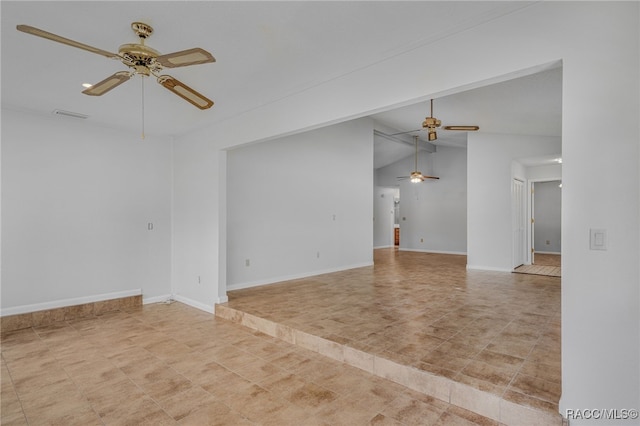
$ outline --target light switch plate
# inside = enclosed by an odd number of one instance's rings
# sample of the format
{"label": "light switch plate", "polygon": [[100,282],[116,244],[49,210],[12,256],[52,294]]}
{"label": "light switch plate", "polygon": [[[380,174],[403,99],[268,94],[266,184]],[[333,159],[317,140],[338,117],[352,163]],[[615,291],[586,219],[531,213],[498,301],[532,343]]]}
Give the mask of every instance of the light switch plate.
{"label": "light switch plate", "polygon": [[607,237],[605,229],[590,229],[590,250],[607,250]]}

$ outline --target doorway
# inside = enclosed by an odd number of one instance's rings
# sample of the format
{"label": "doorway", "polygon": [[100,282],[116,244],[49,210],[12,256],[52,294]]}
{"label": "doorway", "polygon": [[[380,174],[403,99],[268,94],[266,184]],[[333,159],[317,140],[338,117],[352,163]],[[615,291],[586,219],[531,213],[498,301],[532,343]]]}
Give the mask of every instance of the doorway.
{"label": "doorway", "polygon": [[[513,272],[517,273],[561,277],[561,195],[562,181],[557,178],[548,178],[544,179],[530,179],[528,187],[528,196],[522,190],[519,179],[514,179],[512,194],[513,201],[514,231],[514,267]],[[520,211],[520,194],[529,206]],[[525,237],[521,240],[521,226],[525,231]],[[518,251],[518,247],[522,247],[522,251]]]}
{"label": "doorway", "polygon": [[398,249],[400,242],[400,208],[399,187],[394,196],[394,225],[393,223],[394,231],[394,246]]}
{"label": "doorway", "polygon": [[532,252],[531,264],[543,266],[560,266],[561,246],[561,198],[562,184],[561,180],[549,180],[545,181],[535,181],[531,183],[531,244]]}

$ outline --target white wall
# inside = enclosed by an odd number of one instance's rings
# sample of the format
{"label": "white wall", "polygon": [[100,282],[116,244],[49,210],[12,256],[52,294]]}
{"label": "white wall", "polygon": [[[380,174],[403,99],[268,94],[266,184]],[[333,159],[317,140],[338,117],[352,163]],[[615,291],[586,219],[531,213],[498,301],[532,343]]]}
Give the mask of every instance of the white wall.
{"label": "white wall", "polygon": [[[386,166],[375,169],[375,180],[376,186],[387,187],[398,187],[402,181],[397,178],[402,177],[408,177],[415,168],[415,156],[413,154]],[[429,159],[431,154],[421,150],[418,155],[419,161],[419,169],[425,174],[429,173],[431,161]]]}
{"label": "white wall", "polygon": [[175,143],[173,150],[174,161],[173,180],[173,239],[172,278],[173,292],[177,299],[206,311],[213,312],[214,304],[226,301],[226,287],[218,285],[225,282],[224,251],[218,249],[226,244],[225,239],[224,223],[226,206],[224,204],[226,155],[203,133],[196,132]]}
{"label": "white wall", "polygon": [[[581,31],[579,40],[567,36],[566,41],[592,44],[591,49],[565,51],[563,85],[563,156],[562,240],[563,244],[562,319],[562,370],[563,392],[560,410],[581,406],[636,407],[640,405],[639,369],[640,325],[638,299],[640,277],[636,266],[640,259],[638,188],[640,184],[638,157],[640,136],[639,77],[639,3],[583,4],[570,20],[585,30],[590,24],[591,30]],[[590,251],[588,239],[590,228],[606,228],[610,244],[608,251]],[[587,124],[599,120],[616,122],[616,126],[606,126],[606,150],[601,137],[593,133]],[[604,424],[600,421],[576,421],[571,424]],[[595,57],[588,50],[600,52]],[[602,360],[612,360],[604,366]],[[637,420],[624,422],[633,425]],[[603,117],[602,109],[609,109]]]}
{"label": "white wall", "polygon": [[467,218],[468,228],[467,267],[471,269],[480,269],[504,271],[510,271],[512,266],[512,204],[511,184],[514,176],[526,181],[526,169],[513,160],[522,157],[531,157],[556,154],[561,150],[560,138],[476,133],[469,133],[468,138],[468,214]]}
{"label": "white wall", "polygon": [[400,193],[400,249],[405,250],[442,253],[465,254],[467,250],[467,157],[466,149],[453,147],[438,146],[436,152],[431,153],[423,151],[418,152],[418,170],[425,174],[439,176],[440,180],[428,180],[422,183],[414,184],[407,180],[398,180],[398,176],[408,176],[415,167],[415,159],[413,155],[376,170],[376,182],[381,185],[399,185]]}
{"label": "white wall", "polygon": [[373,201],[373,122],[369,118],[353,121],[229,151],[227,166],[228,191],[227,264],[227,288],[236,288],[371,264],[373,241],[372,213]]}
{"label": "white wall", "polygon": [[[171,140],[150,137],[142,142],[138,136],[76,122],[72,118],[37,116],[2,109],[2,315],[21,313],[101,299],[103,295],[119,296],[140,288],[146,300],[170,294],[171,217]],[[148,223],[153,223],[153,230],[148,230]]]}
{"label": "white wall", "polygon": [[534,248],[537,253],[561,253],[561,188],[559,187],[560,181],[549,181],[547,182],[538,182],[534,183],[534,211],[535,227]]}
{"label": "white wall", "polygon": [[[400,181],[400,249],[405,250],[465,254],[467,250],[467,154],[465,149],[453,147],[438,146],[435,153],[420,153],[418,169],[423,173],[440,177],[440,180],[428,180],[415,184],[407,180]],[[413,163],[410,169],[405,169],[403,175],[408,175],[413,168]]]}

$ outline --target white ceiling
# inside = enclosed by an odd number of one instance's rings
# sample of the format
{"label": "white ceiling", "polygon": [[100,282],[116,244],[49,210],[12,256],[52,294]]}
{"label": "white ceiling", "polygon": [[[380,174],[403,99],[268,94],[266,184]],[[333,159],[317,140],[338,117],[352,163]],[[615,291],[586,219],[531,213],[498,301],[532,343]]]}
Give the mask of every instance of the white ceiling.
{"label": "white ceiling", "polygon": [[[152,25],[155,31],[146,44],[165,54],[198,46],[211,52],[217,59],[216,63],[164,70],[213,100],[216,105],[202,112],[149,79],[145,79],[145,129],[147,134],[178,136],[228,119],[392,57],[528,6],[532,2],[271,2],[267,1],[195,2],[57,2],[1,1],[2,107],[47,115],[58,109],[89,115],[87,122],[138,133],[142,126],[142,87],[140,78],[135,78],[100,97],[82,95],[82,83],[95,83],[126,67],[118,61],[17,31],[16,24],[27,24],[108,51],[117,52],[119,45],[138,41],[130,27],[132,21],[142,21]],[[483,132],[560,136],[561,124],[561,70],[553,69],[525,77],[467,91],[436,97],[433,114],[444,124],[478,124]],[[372,116],[383,125],[400,133],[418,128],[429,113],[428,101]],[[376,166],[413,153],[413,147],[387,140],[376,142]],[[465,147],[466,134],[439,130],[437,143]],[[416,98],[429,96],[416,86]]]}

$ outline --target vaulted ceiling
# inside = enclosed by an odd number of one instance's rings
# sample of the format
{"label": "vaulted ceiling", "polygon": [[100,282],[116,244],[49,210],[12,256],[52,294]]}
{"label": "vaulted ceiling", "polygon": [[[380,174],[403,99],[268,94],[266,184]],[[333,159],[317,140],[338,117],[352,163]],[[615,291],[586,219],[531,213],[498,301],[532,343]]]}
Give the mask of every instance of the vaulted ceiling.
{"label": "vaulted ceiling", "polygon": [[[433,102],[433,115],[442,121],[442,127],[437,129],[438,139],[432,143],[437,146],[450,146],[467,148],[467,132],[443,130],[445,125],[478,125],[481,132],[507,134],[549,136],[561,136],[562,103],[561,98],[562,70],[558,66],[543,71],[436,98]],[[412,136],[418,136],[421,141],[427,141],[427,136],[421,125],[422,121],[432,113],[430,100],[372,115],[377,122],[387,127],[384,133],[393,137],[376,137],[376,168],[389,164],[414,153]],[[399,137],[405,142],[398,147]]]}
{"label": "vaulted ceiling", "polygon": [[[119,61],[17,31],[15,25],[26,24],[111,52],[116,52],[121,44],[138,42],[130,26],[133,21],[148,22],[156,31],[145,43],[164,54],[198,46],[212,53],[218,62],[164,70],[168,73],[213,100],[216,104],[210,109],[201,111],[156,83],[153,77],[144,79],[144,120],[146,134],[178,136],[237,116],[397,55],[431,43],[528,6],[531,2],[148,2],[44,2],[2,1],[1,5],[2,107],[50,116],[55,109],[88,115],[85,122],[139,133],[142,121],[143,79],[138,76],[100,97],[84,96],[82,83],[95,83],[126,67]],[[428,97],[434,96],[434,115],[445,124],[477,124],[483,132],[523,134],[560,135],[561,105],[561,70],[557,68],[527,76],[469,90],[454,90],[445,94],[429,94],[416,87],[416,97],[424,96],[425,102],[376,114],[372,117],[386,130],[401,133],[420,128],[429,111]],[[412,154],[412,146],[388,140],[376,142],[376,166]],[[465,147],[466,134],[439,130],[437,143]],[[398,137],[411,142],[411,133]]]}

